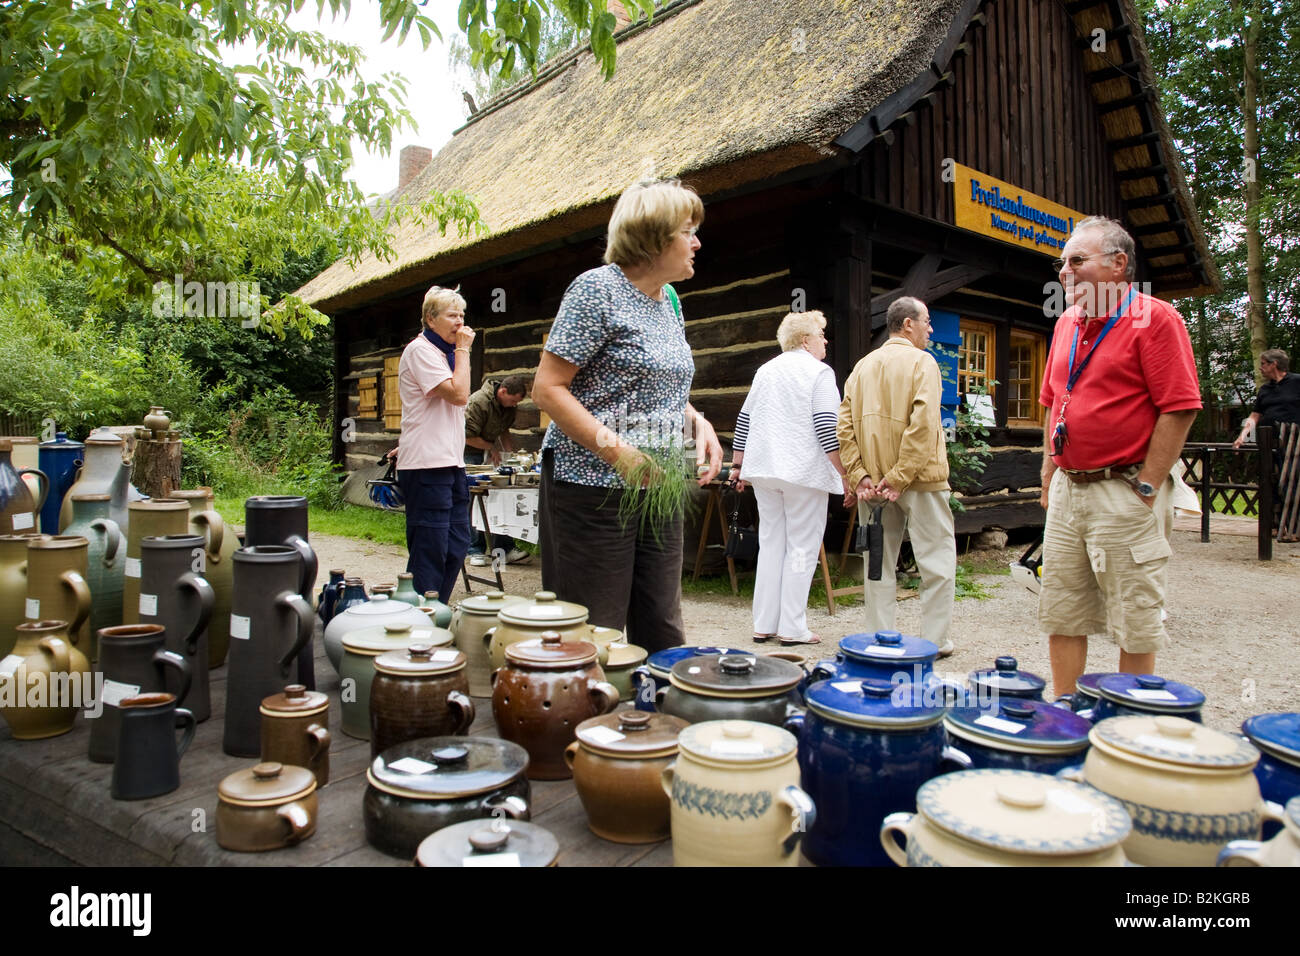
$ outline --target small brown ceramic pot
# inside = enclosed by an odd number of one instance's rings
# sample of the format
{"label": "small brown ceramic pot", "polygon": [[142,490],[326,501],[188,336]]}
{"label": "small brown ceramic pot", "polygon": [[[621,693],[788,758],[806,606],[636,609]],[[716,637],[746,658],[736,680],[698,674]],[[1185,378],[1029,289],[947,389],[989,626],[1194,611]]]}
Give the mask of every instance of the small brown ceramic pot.
{"label": "small brown ceramic pot", "polygon": [[670,837],[670,801],[661,784],[662,773],[677,757],[677,736],[688,722],[669,715],[628,710],[585,720],[576,730],[577,739],[565,749],[565,759],[573,773],[575,785],[588,817],[589,828],[600,838],[619,843],[639,844],[663,841]]}
{"label": "small brown ceramic pot", "polygon": [[493,673],[493,714],[501,736],[527,749],[530,758],[529,779],[565,779],[572,775],[563,755],[566,747],[574,741],[577,726],[588,718],[612,712],[619,704],[619,690],[604,680],[595,645],[582,641],[565,642],[559,633],[550,630],[537,639],[521,641],[505,648],[505,665]]}
{"label": "small brown ceramic pot", "polygon": [[228,850],[247,852],[269,851],[297,844],[314,834],[318,810],[317,785],[312,772],[304,768],[269,762],[227,776],[220,784],[216,823],[218,844]]}
{"label": "small brown ceramic pot", "polygon": [[329,781],[329,754],[331,739],[328,729],[329,701],[326,694],[307,690],[303,684],[291,684],[281,693],[268,696],[261,703],[261,761],[306,768],[312,772],[319,787],[324,787]]}
{"label": "small brown ceramic pot", "polygon": [[426,737],[463,735],[475,718],[475,708],[468,695],[465,654],[450,648],[437,648],[429,642],[417,642],[405,649],[387,652],[375,658],[369,705],[371,753],[372,759],[395,744]]}

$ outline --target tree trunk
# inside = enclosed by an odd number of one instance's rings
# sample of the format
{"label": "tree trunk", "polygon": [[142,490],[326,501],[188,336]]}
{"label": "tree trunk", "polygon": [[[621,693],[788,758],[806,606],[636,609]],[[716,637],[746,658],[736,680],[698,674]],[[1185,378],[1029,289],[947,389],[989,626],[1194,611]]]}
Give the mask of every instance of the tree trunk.
{"label": "tree trunk", "polygon": [[1246,322],[1257,385],[1264,381],[1258,366],[1260,355],[1268,348],[1265,288],[1264,284],[1262,238],[1260,230],[1259,142],[1258,119],[1258,52],[1261,18],[1259,11],[1247,7],[1243,34],[1244,76],[1243,117],[1244,121],[1243,166],[1245,185],[1245,223],[1247,246],[1247,270],[1249,305]]}
{"label": "tree trunk", "polygon": [[166,440],[138,439],[133,459],[132,482],[141,493],[153,498],[164,498],[181,488],[182,442],[178,440]]}

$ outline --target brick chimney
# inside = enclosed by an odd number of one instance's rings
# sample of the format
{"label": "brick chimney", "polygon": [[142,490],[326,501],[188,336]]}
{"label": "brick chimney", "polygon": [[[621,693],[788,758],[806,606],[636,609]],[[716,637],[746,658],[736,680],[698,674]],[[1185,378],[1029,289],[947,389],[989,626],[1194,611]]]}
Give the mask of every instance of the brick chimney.
{"label": "brick chimney", "polygon": [[622,30],[634,22],[620,0],[609,0],[608,5],[608,11],[614,14],[617,22],[614,31],[616,33]]}
{"label": "brick chimney", "polygon": [[402,189],[414,179],[429,163],[433,156],[432,150],[426,147],[411,145],[402,148],[399,155],[399,176],[398,189]]}

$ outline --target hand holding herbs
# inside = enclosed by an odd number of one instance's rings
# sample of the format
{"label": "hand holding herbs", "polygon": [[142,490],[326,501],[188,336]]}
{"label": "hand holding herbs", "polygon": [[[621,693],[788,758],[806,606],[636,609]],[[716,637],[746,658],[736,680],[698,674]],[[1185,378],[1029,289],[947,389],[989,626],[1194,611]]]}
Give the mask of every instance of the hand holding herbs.
{"label": "hand holding herbs", "polygon": [[685,471],[681,448],[657,449],[619,446],[612,464],[627,487],[619,501],[618,518],[625,529],[635,521],[641,534],[649,532],[658,543],[661,539],[662,529],[683,516],[690,505],[690,480]]}

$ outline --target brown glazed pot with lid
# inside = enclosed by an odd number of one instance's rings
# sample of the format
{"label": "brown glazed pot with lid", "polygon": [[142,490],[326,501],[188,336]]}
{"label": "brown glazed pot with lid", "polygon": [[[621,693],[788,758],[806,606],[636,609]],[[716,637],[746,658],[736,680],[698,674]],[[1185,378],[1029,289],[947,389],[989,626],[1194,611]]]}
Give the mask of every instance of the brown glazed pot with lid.
{"label": "brown glazed pot with lid", "polygon": [[308,690],[302,684],[290,684],[280,693],[267,696],[260,704],[261,726],[261,761],[306,768],[312,772],[320,788],[329,782],[329,753],[331,741],[329,730],[329,700],[326,694]]}
{"label": "brown glazed pot with lid", "polygon": [[373,659],[375,671],[370,690],[370,734],[372,758],[395,744],[424,737],[464,735],[475,718],[475,707],[468,695],[465,654],[450,648],[439,648],[429,641],[417,641],[405,649],[386,652]]}
{"label": "brown glazed pot with lid", "polygon": [[317,785],[313,772],[302,767],[265,762],[229,775],[220,782],[217,815],[217,842],[225,849],[243,852],[258,852],[277,849],[296,844],[314,834],[318,810]]}
{"label": "brown glazed pot with lid", "polygon": [[572,776],[563,752],[574,740],[577,726],[587,719],[613,711],[619,705],[619,690],[607,682],[597,660],[597,647],[584,641],[565,641],[560,633],[550,630],[537,639],[516,642],[505,649],[506,664],[493,673],[493,715],[501,736],[524,747],[530,755],[529,778],[534,779],[563,779]]}
{"label": "brown glazed pot with lid", "polygon": [[516,744],[494,738],[443,736],[410,741],[391,747],[373,760],[367,772],[368,786],[362,803],[367,840],[382,852],[410,860],[422,840],[431,833],[456,823],[502,816],[528,821],[530,788],[526,775],[529,754]]}
{"label": "brown glazed pot with lid", "polygon": [[572,771],[575,785],[588,817],[588,826],[598,837],[618,843],[639,844],[663,841],[670,837],[670,801],[661,784],[662,773],[677,758],[677,739],[688,722],[665,714],[628,710],[592,718],[577,726],[576,740],[565,749],[565,759]]}
{"label": "brown glazed pot with lid", "polygon": [[479,866],[510,867],[556,867],[559,850],[558,841],[547,829],[532,823],[494,819],[490,821],[469,821],[444,828],[424,839],[417,849],[415,864],[420,867],[462,867]]}

